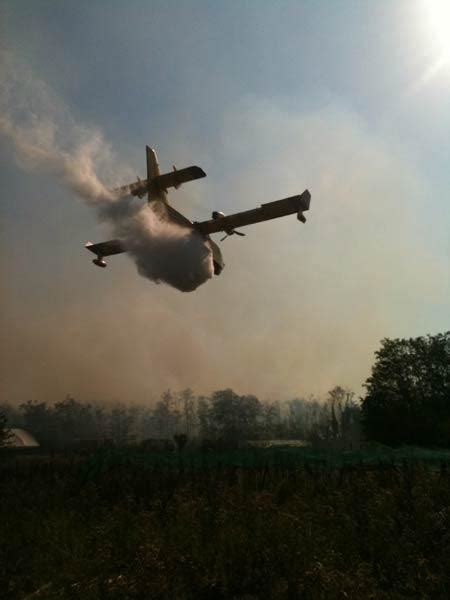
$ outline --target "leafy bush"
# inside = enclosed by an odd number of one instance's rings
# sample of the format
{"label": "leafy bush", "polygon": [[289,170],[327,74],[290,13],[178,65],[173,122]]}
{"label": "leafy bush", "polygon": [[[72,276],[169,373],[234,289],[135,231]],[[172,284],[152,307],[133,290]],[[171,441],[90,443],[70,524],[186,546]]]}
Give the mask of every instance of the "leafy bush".
{"label": "leafy bush", "polygon": [[430,336],[407,339],[383,339],[381,349],[376,352],[376,359],[371,376],[366,383],[367,393],[362,403],[362,414],[365,433],[369,439],[392,445],[409,444],[450,447],[450,332]]}

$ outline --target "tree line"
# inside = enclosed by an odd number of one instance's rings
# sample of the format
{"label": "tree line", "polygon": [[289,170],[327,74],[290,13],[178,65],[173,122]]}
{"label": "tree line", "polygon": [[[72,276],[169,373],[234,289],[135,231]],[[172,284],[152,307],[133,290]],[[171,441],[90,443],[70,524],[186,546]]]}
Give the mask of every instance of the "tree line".
{"label": "tree line", "polygon": [[45,402],[28,401],[17,407],[6,405],[0,406],[0,412],[10,427],[21,427],[32,433],[42,445],[63,446],[77,442],[100,441],[123,445],[151,440],[174,440],[176,445],[183,447],[188,443],[196,443],[204,446],[225,447],[235,447],[248,440],[292,439],[346,446],[350,446],[359,440],[360,406],[355,400],[353,392],[338,386],[329,392],[324,402],[314,398],[295,398],[286,402],[270,401],[263,402],[253,395],[239,395],[231,389],[218,390],[207,396],[197,396],[189,388],[176,393],[170,390],[164,392],[153,407],[138,405],[127,406],[123,404],[104,406],[81,402],[70,396],[52,405]]}

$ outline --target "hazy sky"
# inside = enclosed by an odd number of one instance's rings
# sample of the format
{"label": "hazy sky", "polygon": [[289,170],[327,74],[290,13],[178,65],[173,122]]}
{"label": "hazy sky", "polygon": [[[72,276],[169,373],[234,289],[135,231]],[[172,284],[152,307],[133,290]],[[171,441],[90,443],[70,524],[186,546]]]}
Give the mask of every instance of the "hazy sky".
{"label": "hazy sky", "polygon": [[189,294],[141,278],[128,256],[111,257],[108,269],[95,269],[83,245],[86,240],[101,241],[110,235],[93,212],[66,187],[54,171],[25,162],[5,131],[0,137],[1,217],[1,401],[61,400],[68,392],[81,401],[151,402],[163,389],[192,387],[198,394],[225,387],[274,399],[324,393],[338,383],[360,392],[382,338],[432,334],[450,329],[450,48],[444,44],[450,37],[450,11],[440,13],[436,3],[421,1],[200,1],[0,0],[1,112],[26,134],[57,135],[59,147],[72,156],[84,137],[102,134],[99,173],[110,186],[123,176],[145,176],[145,144],[157,147],[162,170],[198,164],[209,176],[170,193],[171,202],[193,220],[207,219],[213,209],[233,213],[310,189],[312,200],[305,226],[292,217],[247,228],[247,238],[229,238],[221,245],[226,265],[223,274]]}

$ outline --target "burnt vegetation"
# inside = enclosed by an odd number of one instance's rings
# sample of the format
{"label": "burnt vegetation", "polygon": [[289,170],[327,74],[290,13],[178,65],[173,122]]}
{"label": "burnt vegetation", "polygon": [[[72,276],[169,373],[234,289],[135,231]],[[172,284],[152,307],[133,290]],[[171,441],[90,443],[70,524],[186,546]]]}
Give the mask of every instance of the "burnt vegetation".
{"label": "burnt vegetation", "polygon": [[216,391],[206,398],[190,391],[165,392],[152,408],[140,406],[101,406],[80,402],[69,396],[57,404],[26,402],[19,407],[2,406],[0,422],[1,443],[7,443],[8,427],[21,427],[33,433],[42,446],[36,449],[0,448],[0,589],[5,598],[226,599],[449,598],[450,592],[450,333],[407,340],[382,340],[363,398],[357,401],[351,391],[336,386],[324,400],[298,397],[287,402],[262,402],[253,395],[240,395],[229,389]]}

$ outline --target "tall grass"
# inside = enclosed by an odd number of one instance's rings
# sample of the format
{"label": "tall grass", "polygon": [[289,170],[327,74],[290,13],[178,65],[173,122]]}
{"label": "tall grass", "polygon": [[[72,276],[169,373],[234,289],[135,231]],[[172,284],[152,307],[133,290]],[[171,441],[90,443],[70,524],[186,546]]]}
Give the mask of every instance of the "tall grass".
{"label": "tall grass", "polygon": [[450,592],[450,476],[444,462],[441,469],[432,469],[413,461],[397,464],[326,466],[325,462],[305,462],[302,466],[262,464],[253,467],[214,463],[175,462],[169,465],[124,451],[120,460],[106,460],[104,456],[81,457],[73,455],[42,458],[11,458],[0,463],[0,596],[5,598],[130,599],[249,599],[420,598],[449,598]]}

